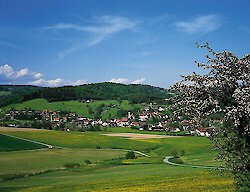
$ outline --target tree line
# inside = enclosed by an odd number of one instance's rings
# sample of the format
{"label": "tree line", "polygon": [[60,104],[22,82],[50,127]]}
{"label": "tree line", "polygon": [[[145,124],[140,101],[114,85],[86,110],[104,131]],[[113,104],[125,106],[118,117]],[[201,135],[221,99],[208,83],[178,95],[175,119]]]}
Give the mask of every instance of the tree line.
{"label": "tree line", "polygon": [[0,91],[9,91],[12,93],[7,96],[1,96],[0,106],[5,106],[9,104],[15,103],[19,103],[25,101],[38,98],[44,98],[51,102],[59,101],[76,100],[91,100],[89,99],[98,100],[106,100],[110,99],[119,100],[128,100],[132,103],[136,103],[163,102],[164,99],[171,97],[171,94],[163,88],[155,87],[148,85],[129,85],[119,84],[106,82],[104,83],[87,84],[79,86],[68,86],[51,88],[49,87],[23,86],[5,86],[0,86]]}

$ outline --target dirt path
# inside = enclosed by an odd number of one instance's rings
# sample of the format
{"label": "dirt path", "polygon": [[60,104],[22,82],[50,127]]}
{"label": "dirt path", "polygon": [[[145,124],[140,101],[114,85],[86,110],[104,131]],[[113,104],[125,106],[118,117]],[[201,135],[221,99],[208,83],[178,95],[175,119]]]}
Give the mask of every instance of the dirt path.
{"label": "dirt path", "polygon": [[163,161],[164,162],[167,164],[177,166],[186,167],[197,168],[210,169],[225,170],[232,170],[230,169],[221,167],[205,166],[199,166],[184,164],[179,164],[168,161],[172,158],[174,157],[172,156],[168,156],[164,158]]}

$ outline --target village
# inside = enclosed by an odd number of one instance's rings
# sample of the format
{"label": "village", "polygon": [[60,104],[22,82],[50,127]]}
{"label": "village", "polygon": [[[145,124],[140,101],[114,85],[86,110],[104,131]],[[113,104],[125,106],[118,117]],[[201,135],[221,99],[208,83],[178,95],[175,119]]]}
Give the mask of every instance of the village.
{"label": "village", "polygon": [[[2,126],[13,127],[23,127],[43,129],[50,129],[66,131],[101,131],[101,128],[110,127],[129,127],[136,130],[143,131],[160,132],[164,132],[167,134],[187,136],[188,135],[193,135],[210,137],[216,130],[213,125],[215,124],[210,121],[210,123],[205,123],[205,125],[194,125],[192,120],[185,119],[181,116],[175,119],[170,115],[163,112],[167,109],[161,106],[153,107],[152,108],[152,104],[148,105],[144,105],[144,109],[139,111],[135,113],[128,112],[127,116],[122,117],[118,118],[112,118],[104,120],[100,119],[93,119],[82,116],[74,112],[45,110],[31,110],[33,109],[18,110],[12,109],[6,112],[1,118],[0,122]],[[218,119],[216,124],[222,124]]]}

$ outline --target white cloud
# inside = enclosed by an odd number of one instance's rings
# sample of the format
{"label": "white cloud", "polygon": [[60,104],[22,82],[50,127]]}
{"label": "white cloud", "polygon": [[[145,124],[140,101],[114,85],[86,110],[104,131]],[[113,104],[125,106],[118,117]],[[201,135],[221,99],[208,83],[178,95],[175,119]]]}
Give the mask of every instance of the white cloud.
{"label": "white cloud", "polygon": [[17,84],[26,84],[40,86],[58,86],[73,85],[73,86],[85,84],[86,82],[86,80],[67,81],[62,78],[50,79],[45,79],[43,74],[39,72],[33,72],[29,69],[28,68],[24,68],[20,70],[14,70],[12,66],[8,64],[4,64],[6,65],[0,66],[0,80],[1,82]]}
{"label": "white cloud", "polygon": [[29,70],[28,68],[23,68],[25,69],[21,69],[21,70],[16,72],[15,78],[20,78],[28,75],[30,71]]}
{"label": "white cloud", "polygon": [[71,85],[75,86],[84,84],[87,82],[84,80],[68,81],[63,80],[65,79],[59,78],[47,80],[43,78],[39,79],[38,79],[34,81],[27,83],[30,85],[42,86],[55,87],[60,86]]}
{"label": "white cloud", "polygon": [[30,85],[37,85],[35,86],[45,85],[46,84],[46,80],[42,79],[38,79],[34,81],[27,83]]}
{"label": "white cloud", "polygon": [[33,77],[36,79],[41,79],[43,76],[43,74],[41,73],[33,73]]}
{"label": "white cloud", "polygon": [[6,78],[9,79],[17,79],[22,78],[26,76],[30,76],[31,74],[30,70],[28,68],[24,68],[18,71],[16,71],[8,64],[6,64],[0,67],[0,74],[1,76]]}
{"label": "white cloud", "polygon": [[126,78],[113,78],[107,82],[117,83],[126,84],[142,84],[144,83],[146,79],[144,77],[139,79],[134,80],[130,80]]}
{"label": "white cloud", "polygon": [[118,83],[122,83],[123,84],[128,83],[129,80],[125,78],[113,78],[107,82]]}
{"label": "white cloud", "polygon": [[64,82],[65,81],[61,78],[59,78],[55,79],[47,80],[48,85],[54,86],[58,86],[63,84]]}
{"label": "white cloud", "polygon": [[175,25],[176,26],[178,30],[190,33],[199,33],[197,32],[207,33],[215,30],[221,26],[221,19],[219,16],[215,15],[206,15],[202,16],[199,16],[193,19],[188,21],[184,21],[176,22]]}
{"label": "white cloud", "polygon": [[145,78],[142,78],[135,80],[130,83],[131,84],[143,84],[144,83],[146,79]]}
{"label": "white cloud", "polygon": [[73,44],[71,47],[64,50],[59,53],[58,52],[59,59],[62,59],[67,55],[78,50],[94,46],[100,43],[109,37],[119,32],[126,30],[134,31],[138,23],[137,21],[133,21],[129,19],[124,17],[114,16],[103,16],[97,18],[93,21],[94,25],[85,26],[77,25],[69,23],[60,23],[53,26],[49,26],[44,28],[46,30],[74,30],[81,31],[88,34],[92,35],[90,40],[87,40],[77,44]]}
{"label": "white cloud", "polygon": [[76,85],[79,85],[86,84],[86,80],[77,80],[72,82],[68,85],[78,86]]}
{"label": "white cloud", "polygon": [[0,75],[11,76],[14,72],[13,68],[9,65],[7,64],[6,64],[0,67]]}

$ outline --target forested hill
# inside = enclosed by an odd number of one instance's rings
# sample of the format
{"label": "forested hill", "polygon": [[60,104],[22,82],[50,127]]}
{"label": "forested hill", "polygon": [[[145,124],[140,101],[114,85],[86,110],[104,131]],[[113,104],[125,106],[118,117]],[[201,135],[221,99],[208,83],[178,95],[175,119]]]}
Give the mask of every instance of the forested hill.
{"label": "forested hill", "polygon": [[40,91],[44,89],[44,88],[36,86],[24,85],[0,85],[0,107],[3,106],[5,106],[12,103],[19,103],[23,101],[32,99],[34,93],[38,93]]}
{"label": "forested hill", "polygon": [[136,85],[134,84],[128,85],[112,83],[105,82],[105,83],[86,84],[79,86],[69,86],[49,88],[47,87],[25,86],[4,85],[0,85],[0,100],[0,106],[5,106],[12,103],[16,103],[33,99],[40,98],[44,98],[51,102],[55,101],[78,100],[86,100],[90,99],[97,100],[105,100],[109,99],[122,100],[128,100],[133,103],[151,102],[156,101],[160,101],[171,96],[165,89],[148,85]]}

